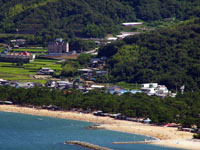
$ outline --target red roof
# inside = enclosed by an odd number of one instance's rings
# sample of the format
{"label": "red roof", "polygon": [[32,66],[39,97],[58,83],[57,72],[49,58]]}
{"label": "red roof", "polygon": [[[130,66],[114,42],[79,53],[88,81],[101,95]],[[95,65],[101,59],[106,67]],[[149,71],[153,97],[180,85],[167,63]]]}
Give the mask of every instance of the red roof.
{"label": "red roof", "polygon": [[26,51],[19,54],[25,56],[30,56],[31,54]]}

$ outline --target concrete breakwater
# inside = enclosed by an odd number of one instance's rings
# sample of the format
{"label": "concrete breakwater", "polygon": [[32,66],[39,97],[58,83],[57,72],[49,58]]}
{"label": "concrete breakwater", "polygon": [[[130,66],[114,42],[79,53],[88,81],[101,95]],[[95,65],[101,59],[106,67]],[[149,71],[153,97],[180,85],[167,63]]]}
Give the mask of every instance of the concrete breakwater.
{"label": "concrete breakwater", "polygon": [[79,145],[80,146],[89,148],[95,150],[113,150],[105,147],[101,147],[97,145],[91,144],[86,142],[76,141],[68,141],[64,143],[66,144],[70,144]]}

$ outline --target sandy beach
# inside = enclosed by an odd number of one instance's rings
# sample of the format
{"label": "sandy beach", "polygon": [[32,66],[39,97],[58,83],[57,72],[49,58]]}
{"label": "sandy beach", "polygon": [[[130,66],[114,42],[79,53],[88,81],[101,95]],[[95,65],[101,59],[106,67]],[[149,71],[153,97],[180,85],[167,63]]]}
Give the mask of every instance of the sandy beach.
{"label": "sandy beach", "polygon": [[108,117],[98,117],[91,114],[86,114],[75,112],[53,111],[46,110],[42,109],[36,109],[32,108],[22,107],[11,105],[0,105],[0,111],[12,112],[16,112],[18,113],[35,115],[44,116],[55,117],[59,118],[75,120],[91,122],[100,124],[102,124],[98,127],[103,128],[110,130],[113,130],[123,132],[139,134],[150,136],[160,139],[160,140],[155,141],[153,144],[164,146],[180,148],[182,148],[190,150],[200,150],[200,140],[193,140],[192,138],[193,134],[188,132],[178,131],[177,128],[168,127],[164,127],[148,125],[145,124],[128,121],[116,120],[112,118]]}

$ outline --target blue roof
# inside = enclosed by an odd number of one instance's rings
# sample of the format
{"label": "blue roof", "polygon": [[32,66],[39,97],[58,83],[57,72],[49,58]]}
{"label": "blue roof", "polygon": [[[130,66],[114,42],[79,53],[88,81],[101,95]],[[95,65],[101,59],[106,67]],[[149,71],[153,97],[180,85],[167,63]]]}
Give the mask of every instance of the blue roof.
{"label": "blue roof", "polygon": [[1,53],[2,54],[6,54],[8,52],[8,48],[4,49]]}

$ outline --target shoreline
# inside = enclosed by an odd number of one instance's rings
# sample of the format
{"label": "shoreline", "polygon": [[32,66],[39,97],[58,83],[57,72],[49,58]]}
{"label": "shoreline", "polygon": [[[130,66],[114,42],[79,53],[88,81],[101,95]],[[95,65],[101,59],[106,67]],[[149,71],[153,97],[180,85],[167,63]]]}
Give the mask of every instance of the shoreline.
{"label": "shoreline", "polygon": [[13,112],[17,113],[34,115],[52,117],[66,119],[73,120],[82,121],[100,124],[98,127],[100,128],[104,128],[104,129],[116,131],[129,133],[142,135],[147,136],[149,136],[156,139],[152,144],[162,146],[170,147],[187,149],[194,150],[199,150],[200,148],[200,140],[195,140],[191,138],[193,134],[188,132],[178,131],[177,128],[168,127],[164,127],[149,125],[141,123],[134,122],[121,120],[117,120],[109,117],[105,117],[95,116],[91,114],[85,114],[76,112],[66,111],[54,111],[43,109],[39,109],[24,107],[13,105],[0,105],[0,111],[9,112]]}

